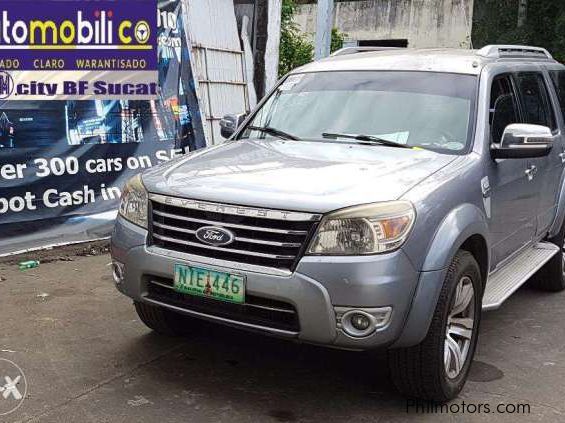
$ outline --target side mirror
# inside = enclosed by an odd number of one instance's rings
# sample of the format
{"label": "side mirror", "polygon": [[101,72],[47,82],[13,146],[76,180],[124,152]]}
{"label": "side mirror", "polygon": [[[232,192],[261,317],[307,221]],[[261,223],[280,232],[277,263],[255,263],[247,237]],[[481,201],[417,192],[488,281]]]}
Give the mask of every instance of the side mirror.
{"label": "side mirror", "polygon": [[553,135],[550,128],[545,126],[529,124],[510,124],[505,128],[500,143],[491,145],[491,154],[494,159],[505,158],[532,158],[546,156],[549,154],[553,146]]}
{"label": "side mirror", "polygon": [[241,114],[230,114],[226,115],[222,118],[220,122],[221,136],[227,139],[231,137],[235,133],[238,128],[244,121],[247,116],[246,112]]}

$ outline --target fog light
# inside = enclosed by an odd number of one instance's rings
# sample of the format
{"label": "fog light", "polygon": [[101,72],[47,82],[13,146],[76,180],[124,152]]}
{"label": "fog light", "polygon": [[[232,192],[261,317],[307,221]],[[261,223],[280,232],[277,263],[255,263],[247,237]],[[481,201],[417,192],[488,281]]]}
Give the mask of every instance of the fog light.
{"label": "fog light", "polygon": [[125,274],[125,265],[117,261],[113,261],[112,264],[112,272],[114,281],[116,285],[121,285],[124,280]]}
{"label": "fog light", "polygon": [[335,307],[336,316],[338,329],[340,329],[350,336],[360,338],[368,336],[377,330],[385,328],[390,322],[392,311],[392,307],[370,308],[356,309],[344,307]]}
{"label": "fog light", "polygon": [[368,329],[371,324],[371,319],[365,315],[363,314],[357,313],[353,313],[350,318],[351,322],[351,325],[356,329],[360,331],[364,331]]}

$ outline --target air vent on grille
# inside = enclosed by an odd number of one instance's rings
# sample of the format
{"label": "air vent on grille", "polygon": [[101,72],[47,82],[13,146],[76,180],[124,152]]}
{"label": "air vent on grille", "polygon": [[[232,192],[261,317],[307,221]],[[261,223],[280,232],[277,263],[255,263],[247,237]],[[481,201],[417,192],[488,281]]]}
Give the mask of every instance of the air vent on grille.
{"label": "air vent on grille", "polygon": [[235,304],[223,302],[217,300],[178,293],[173,288],[173,280],[149,276],[147,298],[162,303],[218,317],[225,318],[245,323],[287,331],[296,332],[300,331],[298,316],[296,310],[291,304],[257,296],[247,295],[245,304]]}
{"label": "air vent on grille", "polygon": [[[212,203],[203,203],[151,194],[152,217],[151,232],[151,243],[166,249],[183,252],[205,257],[255,265],[292,270],[307,244],[320,218],[319,215],[221,205]],[[206,226],[215,226],[227,229],[235,235],[234,243],[224,246],[214,246],[200,242],[194,233],[199,229]]]}

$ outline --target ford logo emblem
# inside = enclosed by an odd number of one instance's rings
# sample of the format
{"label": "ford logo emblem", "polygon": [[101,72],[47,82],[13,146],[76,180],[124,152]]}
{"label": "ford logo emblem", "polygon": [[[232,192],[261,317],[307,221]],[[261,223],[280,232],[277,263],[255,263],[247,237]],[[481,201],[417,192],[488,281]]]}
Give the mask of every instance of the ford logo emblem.
{"label": "ford logo emblem", "polygon": [[235,235],[230,231],[226,229],[220,227],[210,226],[206,226],[198,229],[195,233],[196,237],[200,242],[215,246],[224,246],[232,243],[235,239]]}

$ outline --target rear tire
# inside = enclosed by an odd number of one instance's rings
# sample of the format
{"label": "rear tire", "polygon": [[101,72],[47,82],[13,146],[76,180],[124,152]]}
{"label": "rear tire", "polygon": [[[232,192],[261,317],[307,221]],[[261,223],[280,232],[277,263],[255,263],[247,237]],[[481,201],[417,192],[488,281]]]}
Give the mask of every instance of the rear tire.
{"label": "rear tire", "polygon": [[168,336],[179,336],[184,334],[186,325],[181,324],[186,321],[186,317],[168,310],[162,307],[150,305],[139,302],[134,302],[135,309],[139,317],[144,324],[151,329],[160,334]]}
{"label": "rear tire", "polygon": [[477,343],[481,313],[482,287],[480,267],[470,252],[459,250],[449,267],[427,335],[420,344],[412,347],[389,350],[389,366],[393,381],[399,391],[408,397],[444,403],[456,397],[462,389],[466,381]]}
{"label": "rear tire", "polygon": [[532,278],[530,282],[532,286],[543,291],[554,292],[559,292],[565,290],[565,222],[559,233],[554,237],[547,240],[547,241],[556,245],[560,248],[560,251],[545,264]]}

